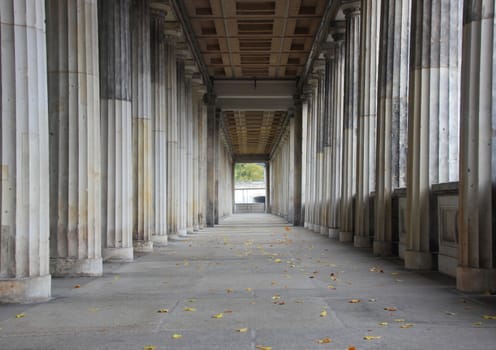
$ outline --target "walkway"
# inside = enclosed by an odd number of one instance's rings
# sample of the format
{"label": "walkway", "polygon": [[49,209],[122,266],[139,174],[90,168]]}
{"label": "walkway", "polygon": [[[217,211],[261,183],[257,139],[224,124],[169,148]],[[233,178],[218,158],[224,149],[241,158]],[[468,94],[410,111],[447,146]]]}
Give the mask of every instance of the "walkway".
{"label": "walkway", "polygon": [[[0,305],[0,349],[140,349],[153,344],[157,349],[240,350],[255,349],[257,345],[270,346],[273,350],[344,349],[354,345],[358,349],[496,349],[496,320],[485,320],[482,315],[496,315],[495,296],[465,296],[454,290],[454,281],[436,273],[416,273],[404,271],[398,261],[375,258],[367,251],[333,241],[301,228],[288,227],[277,217],[258,214],[232,216],[221,225],[194,235],[190,240],[173,242],[149,255],[138,257],[134,263],[105,265],[105,277],[92,279],[53,279],[53,302],[35,305]],[[331,338],[331,344],[319,344],[315,341]],[[382,337],[365,341],[364,336]],[[183,335],[181,339],[172,339],[173,334]],[[168,309],[167,313],[158,313],[158,309]],[[320,317],[325,309],[327,316]]]}

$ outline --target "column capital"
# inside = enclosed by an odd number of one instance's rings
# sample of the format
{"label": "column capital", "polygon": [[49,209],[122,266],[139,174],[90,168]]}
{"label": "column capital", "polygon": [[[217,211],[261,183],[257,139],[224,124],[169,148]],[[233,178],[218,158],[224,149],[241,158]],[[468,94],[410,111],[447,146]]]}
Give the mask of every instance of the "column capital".
{"label": "column capital", "polygon": [[347,18],[352,17],[358,15],[360,15],[361,7],[361,1],[353,0],[341,0],[341,8],[346,17]]}
{"label": "column capital", "polygon": [[305,98],[303,94],[295,94],[293,97],[293,99],[295,107],[300,108],[301,108],[302,105]]}
{"label": "column capital", "polygon": [[335,43],[339,42],[344,41],[345,37],[346,29],[346,22],[344,21],[335,21],[331,23],[329,30],[329,36],[330,34]]}

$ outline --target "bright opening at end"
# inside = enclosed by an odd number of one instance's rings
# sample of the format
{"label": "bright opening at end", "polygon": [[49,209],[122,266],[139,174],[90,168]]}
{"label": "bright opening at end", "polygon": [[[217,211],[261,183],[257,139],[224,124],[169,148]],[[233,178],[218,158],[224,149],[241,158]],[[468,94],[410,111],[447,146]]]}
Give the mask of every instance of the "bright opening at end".
{"label": "bright opening at end", "polygon": [[267,195],[266,190],[266,168],[264,163],[236,163],[234,170],[235,183],[234,188],[234,199],[235,203],[234,208],[234,213],[264,213],[266,208],[266,199]]}

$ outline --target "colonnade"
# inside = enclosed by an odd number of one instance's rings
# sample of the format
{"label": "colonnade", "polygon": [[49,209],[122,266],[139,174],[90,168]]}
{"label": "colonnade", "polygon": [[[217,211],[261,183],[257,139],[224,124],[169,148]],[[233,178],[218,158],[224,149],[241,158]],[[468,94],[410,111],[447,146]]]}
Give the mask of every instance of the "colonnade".
{"label": "colonnade", "polygon": [[[176,47],[181,34],[176,23],[166,20],[167,13],[162,7],[152,8],[148,0],[54,0],[2,1],[0,11],[2,18],[0,34],[2,40],[1,95],[1,154],[2,170],[0,276],[0,301],[25,302],[45,300],[50,297],[51,276],[101,276],[103,260],[132,261],[135,252],[149,252],[156,246],[167,244],[168,239],[186,235],[206,225],[207,182],[205,176],[207,165],[207,110],[203,97],[206,90],[189,53]],[[226,172],[230,160],[219,145],[219,174]],[[220,212],[226,216],[229,204],[224,204]],[[223,187],[230,186],[228,181],[221,180]]]}
{"label": "colonnade", "polygon": [[[364,0],[340,2],[344,20],[331,21],[328,40],[321,45],[321,52],[308,76],[303,94],[303,166],[302,214],[306,228],[361,248],[371,247],[374,254],[382,256],[400,255],[408,269],[438,269],[457,278],[458,288],[465,291],[482,291],[496,287],[496,258],[493,199],[495,178],[491,153],[496,149],[490,130],[494,129],[493,85],[494,21],[494,4],[475,0],[456,2],[447,0],[413,1]],[[290,170],[281,168],[287,147],[286,136],[271,164],[279,179],[285,179]],[[284,185],[276,183],[271,187],[282,187],[272,198],[277,204],[275,213],[286,217]]]}

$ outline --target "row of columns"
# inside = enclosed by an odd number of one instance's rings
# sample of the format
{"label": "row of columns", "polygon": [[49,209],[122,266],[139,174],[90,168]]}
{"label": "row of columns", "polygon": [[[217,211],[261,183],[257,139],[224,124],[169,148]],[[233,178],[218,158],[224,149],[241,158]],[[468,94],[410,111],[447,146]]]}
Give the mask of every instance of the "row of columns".
{"label": "row of columns", "polygon": [[85,0],[36,0],[32,1],[3,1],[0,6],[2,54],[0,99],[2,142],[0,158],[2,166],[0,261],[0,301],[25,302],[50,298],[51,276],[98,276],[102,274],[102,262],[108,260],[131,261],[135,252],[149,252],[156,245],[166,244],[169,238],[204,227],[206,182],[195,184],[202,169],[206,169],[206,111],[201,96],[204,92],[200,81],[194,84],[192,72],[176,51],[177,29],[172,31],[163,11],[151,9],[148,0],[121,0],[107,1]]}
{"label": "row of columns", "polygon": [[[346,23],[334,22],[329,30],[333,41],[323,47],[326,60],[324,75],[320,60],[315,61],[313,75],[309,77],[303,109],[304,151],[304,170],[303,211],[305,227],[359,247],[372,247],[375,255],[387,256],[393,254],[392,201],[394,190],[406,187],[407,200],[405,268],[431,270],[433,262],[430,244],[430,189],[433,184],[457,181],[460,172],[459,223],[459,265],[457,277],[458,288],[469,291],[483,290],[495,285],[496,249],[496,231],[493,227],[492,189],[495,182],[492,151],[496,149],[491,132],[493,126],[493,54],[496,49],[493,39],[494,21],[494,5],[484,1],[466,0],[462,3],[445,0],[361,1],[341,1]],[[462,12],[464,13],[463,42],[462,46]],[[322,138],[322,129],[328,134]]]}

